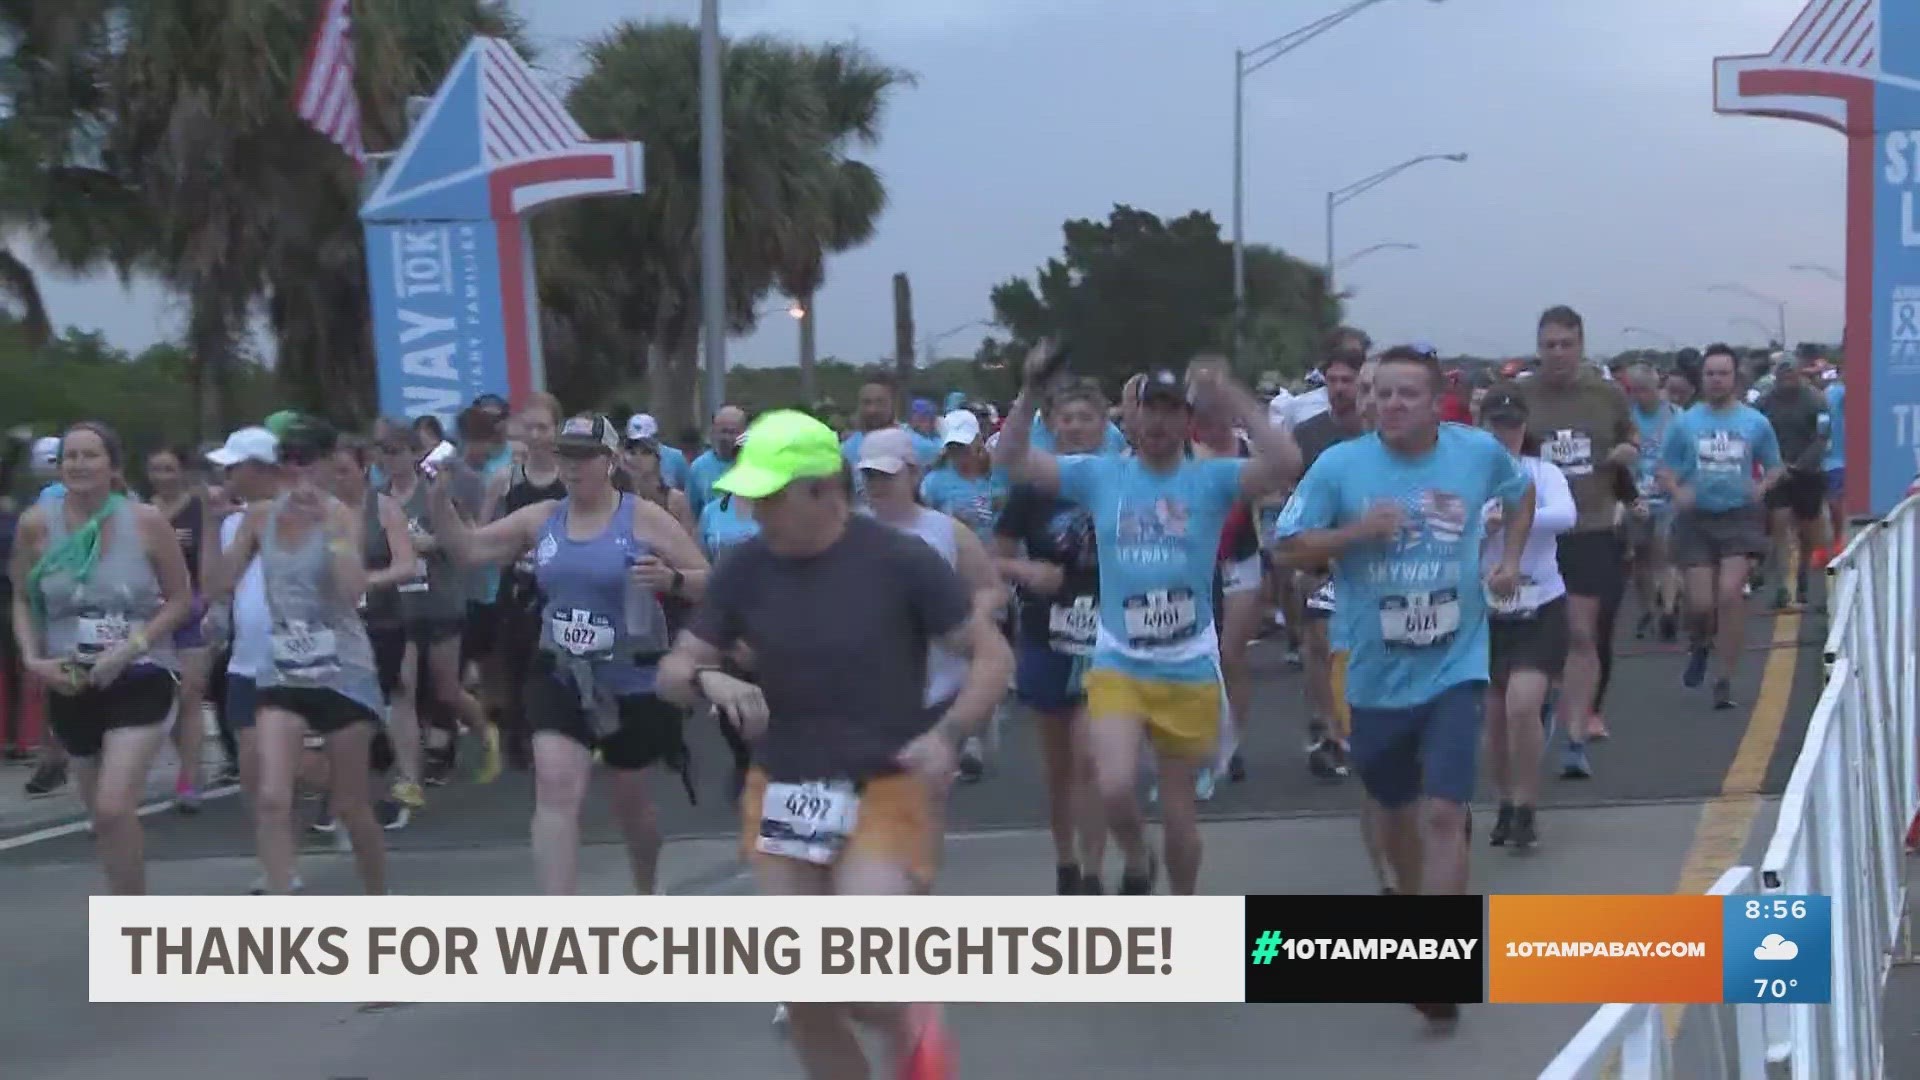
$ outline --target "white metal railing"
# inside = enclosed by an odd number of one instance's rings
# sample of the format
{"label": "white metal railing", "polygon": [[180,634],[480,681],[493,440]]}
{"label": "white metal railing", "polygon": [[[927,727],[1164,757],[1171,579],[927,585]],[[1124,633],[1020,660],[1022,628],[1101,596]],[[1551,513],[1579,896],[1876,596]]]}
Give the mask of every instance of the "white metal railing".
{"label": "white metal railing", "polygon": [[[1676,1071],[1668,1037],[1665,1007],[1657,1004],[1615,1004],[1602,1006],[1539,1075],[1539,1080],[1591,1080],[1616,1075],[1625,1080],[1671,1080],[1704,1075],[1692,1069]],[[1755,1007],[1742,1005],[1699,1006],[1707,1017],[1711,1036],[1710,1050],[1719,1076],[1760,1078],[1764,1072],[1764,1042],[1760,1015]],[[1758,875],[1753,867],[1741,865],[1727,870],[1707,892],[1714,897],[1758,892]]]}
{"label": "white metal railing", "polygon": [[[1827,678],[1784,792],[1775,827],[1758,870],[1736,866],[1715,885],[1715,893],[1743,891],[1831,896],[1833,981],[1830,1005],[1723,1005],[1710,1012],[1718,1059],[1714,1071],[1689,1075],[1759,1080],[1771,1075],[1803,1080],[1879,1080],[1883,1075],[1882,996],[1891,964],[1911,959],[1904,843],[1920,812],[1920,495],[1860,531],[1828,567],[1830,628],[1822,653]],[[1540,1075],[1543,1080],[1599,1077],[1617,1062],[1620,1080],[1664,1080],[1675,1075],[1662,1009],[1652,1005],[1610,1004],[1599,1010]],[[1728,1053],[1726,1017],[1732,1014],[1732,1053]]]}

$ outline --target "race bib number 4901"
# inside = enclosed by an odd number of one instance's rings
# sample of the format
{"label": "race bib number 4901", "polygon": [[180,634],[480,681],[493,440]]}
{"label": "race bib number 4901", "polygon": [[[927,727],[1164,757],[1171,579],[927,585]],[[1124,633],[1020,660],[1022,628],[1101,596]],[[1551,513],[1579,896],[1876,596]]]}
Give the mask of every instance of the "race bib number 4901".
{"label": "race bib number 4901", "polygon": [[1052,604],[1048,610],[1048,645],[1055,651],[1066,655],[1087,656],[1092,654],[1098,627],[1098,609],[1094,596],[1076,597],[1070,604]]}
{"label": "race bib number 4901", "polygon": [[755,848],[760,852],[826,866],[836,861],[857,825],[860,803],[858,791],[851,782],[812,781],[797,783],[769,782],[761,809],[761,824]]}
{"label": "race bib number 4901", "polygon": [[1449,588],[1430,591],[1387,596],[1380,599],[1379,610],[1382,638],[1389,648],[1426,648],[1447,644],[1458,633],[1461,621],[1461,606],[1457,589]]}
{"label": "race bib number 4901", "polygon": [[1190,588],[1164,589],[1126,598],[1123,603],[1125,630],[1130,646],[1138,648],[1170,645],[1192,637],[1198,632],[1198,610],[1196,597]]}

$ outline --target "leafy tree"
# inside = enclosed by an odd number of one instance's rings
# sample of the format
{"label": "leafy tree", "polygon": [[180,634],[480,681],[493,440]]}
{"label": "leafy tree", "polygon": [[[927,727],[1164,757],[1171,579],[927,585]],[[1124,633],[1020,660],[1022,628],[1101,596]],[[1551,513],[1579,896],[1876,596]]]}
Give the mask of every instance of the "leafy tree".
{"label": "leafy tree", "polygon": [[[581,126],[596,138],[639,140],[646,145],[646,195],[629,200],[588,200],[558,208],[544,220],[542,294],[548,325],[558,324],[548,356],[550,383],[564,399],[595,397],[594,388],[623,380],[645,367],[651,410],[671,432],[692,422],[702,320],[700,291],[698,41],[696,28],[676,22],[623,22],[585,48],[587,71],[568,99]],[[818,287],[823,254],[864,239],[885,198],[870,170],[844,157],[848,146],[871,139],[884,93],[906,77],[879,67],[851,46],[804,47],[763,37],[731,42],[722,55],[726,183],[727,312],[734,333],[752,330],[760,300],[782,285],[797,295]]]}
{"label": "leafy tree", "polygon": [[[186,429],[204,434],[224,430],[229,410],[222,400],[237,375],[248,317],[263,299],[280,345],[281,368],[300,403],[348,419],[366,413],[374,395],[356,175],[344,155],[297,117],[290,102],[317,6],[308,0],[74,0],[58,5],[13,1],[0,4],[0,40],[9,46],[0,157],[0,214],[31,221],[65,266],[143,271],[161,281],[187,301],[188,373],[198,404]],[[357,84],[369,146],[398,144],[407,95],[429,91],[474,30],[514,32],[518,24],[502,0],[363,0],[355,5]]]}
{"label": "leafy tree", "polygon": [[[1113,392],[1132,374],[1158,366],[1178,366],[1197,353],[1232,351],[1232,252],[1211,215],[1197,211],[1166,221],[1149,212],[1119,204],[1104,222],[1072,219],[1063,225],[1064,250],[1028,279],[1013,279],[993,289],[991,299],[997,322],[1012,331],[1014,353],[1045,336],[1061,336],[1072,342],[1076,370],[1100,378]],[[1340,302],[1327,294],[1323,271],[1274,249],[1256,246],[1247,249],[1248,354],[1236,360],[1243,375],[1269,369],[1304,370],[1318,335],[1340,323]]]}

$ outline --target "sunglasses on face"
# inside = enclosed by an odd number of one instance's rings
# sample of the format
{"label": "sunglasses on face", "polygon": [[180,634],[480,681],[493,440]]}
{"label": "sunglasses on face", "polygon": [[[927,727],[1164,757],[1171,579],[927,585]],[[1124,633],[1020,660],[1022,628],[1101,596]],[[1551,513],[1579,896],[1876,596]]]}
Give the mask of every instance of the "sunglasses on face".
{"label": "sunglasses on face", "polygon": [[604,453],[601,449],[592,447],[564,446],[556,448],[555,452],[558,457],[574,461],[589,461],[601,457]]}

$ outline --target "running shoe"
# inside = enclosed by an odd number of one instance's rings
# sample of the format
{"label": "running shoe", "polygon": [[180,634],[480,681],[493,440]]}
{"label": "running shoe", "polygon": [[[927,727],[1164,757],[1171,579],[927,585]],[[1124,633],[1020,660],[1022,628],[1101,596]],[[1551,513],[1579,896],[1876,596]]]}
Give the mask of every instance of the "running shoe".
{"label": "running shoe", "polygon": [[37,798],[54,794],[66,785],[68,781],[67,767],[63,764],[43,764],[37,768],[26,783],[24,789],[27,796]]}
{"label": "running shoe", "polygon": [[1496,821],[1489,834],[1488,839],[1490,846],[1504,846],[1512,832],[1515,812],[1515,807],[1509,803],[1503,802],[1499,804]]}
{"label": "running shoe", "polygon": [[1139,876],[1124,872],[1118,889],[1118,895],[1151,895],[1154,891],[1159,870],[1159,858],[1150,850],[1147,871]]}
{"label": "running shoe", "polygon": [[1731,710],[1737,708],[1736,702],[1732,699],[1730,679],[1722,678],[1715,681],[1713,691],[1714,709],[1720,711]]}
{"label": "running shoe", "polygon": [[477,734],[481,745],[481,761],[475,772],[473,779],[475,783],[484,785],[496,782],[502,773],[504,765],[499,727],[489,723]]}
{"label": "running shoe", "polygon": [[1778,611],[1785,611],[1792,605],[1788,589],[1783,585],[1776,590],[1773,600],[1773,610]]}
{"label": "running shoe", "polygon": [[1590,779],[1593,773],[1585,745],[1581,743],[1569,742],[1563,754],[1561,773],[1562,779]]}
{"label": "running shoe", "polygon": [[1428,1021],[1429,1028],[1437,1034],[1450,1034],[1457,1025],[1460,1017],[1460,1006],[1452,1003],[1441,1003],[1421,1004],[1417,1003],[1412,1006]]}
{"label": "running shoe", "polygon": [[1056,866],[1056,895],[1077,895],[1083,893],[1084,881],[1080,867],[1075,864],[1064,864]]}
{"label": "running shoe", "polygon": [[1670,613],[1661,615],[1659,619],[1659,639],[1665,643],[1671,643],[1677,641],[1678,631],[1678,620],[1676,616]]}
{"label": "running shoe", "polygon": [[[255,879],[249,889],[249,894],[256,896],[267,895],[267,884],[265,876],[261,875]],[[304,892],[304,884],[301,878],[296,874],[292,879],[289,894],[298,894]]]}
{"label": "running shoe", "polygon": [[394,800],[411,810],[423,808],[425,802],[424,793],[419,783],[404,778],[395,781],[390,787],[390,794]]}
{"label": "running shoe", "polygon": [[1217,784],[1215,773],[1211,767],[1204,767],[1196,774],[1195,797],[1197,801],[1203,803],[1210,802],[1216,794]]}
{"label": "running shoe", "polygon": [[404,829],[410,824],[411,811],[408,806],[398,800],[380,800],[375,805],[375,816],[384,831],[396,831]]}
{"label": "running shoe", "polygon": [[201,796],[187,777],[183,776],[177,780],[173,801],[174,809],[181,814],[188,815],[197,814],[201,807]]}
{"label": "running shoe", "polygon": [[1634,634],[1636,639],[1646,639],[1653,626],[1655,617],[1653,613],[1649,611],[1642,614],[1636,623]]}
{"label": "running shoe", "polygon": [[8,746],[4,752],[4,760],[11,764],[23,763],[31,760],[33,756],[32,752],[22,746]]}
{"label": "running shoe", "polygon": [[978,736],[971,736],[963,744],[959,760],[957,775],[965,783],[977,783],[984,777],[984,763],[981,750],[981,743]]}
{"label": "running shoe", "polygon": [[1508,846],[1515,851],[1530,850],[1537,846],[1539,840],[1536,821],[1535,807],[1530,806],[1516,807],[1513,817],[1511,832],[1508,838]]}
{"label": "running shoe", "polygon": [[1697,688],[1704,682],[1710,650],[1704,646],[1696,646],[1690,649],[1688,663],[1682,678],[1683,686],[1690,689]]}
{"label": "running shoe", "polygon": [[423,783],[428,786],[443,786],[450,781],[455,766],[455,757],[451,746],[439,749],[429,749],[425,754]]}
{"label": "running shoe", "polygon": [[234,786],[240,783],[240,771],[237,764],[229,763],[224,765],[215,780],[216,786]]}
{"label": "running shoe", "polygon": [[1310,751],[1308,757],[1308,766],[1310,773],[1318,778],[1332,780],[1340,779],[1350,774],[1344,750],[1339,741],[1330,737],[1323,737]]}
{"label": "running shoe", "polygon": [[1244,782],[1247,777],[1247,770],[1243,754],[1237,750],[1229,757],[1228,776],[1230,782],[1237,783]]}
{"label": "running shoe", "polygon": [[309,831],[318,834],[333,835],[338,829],[338,824],[331,812],[323,807],[316,818],[308,826]]}

